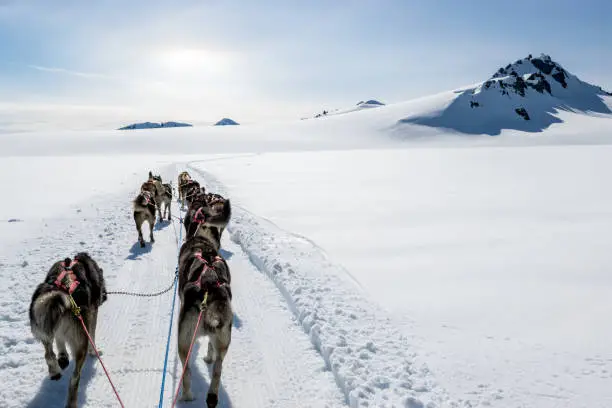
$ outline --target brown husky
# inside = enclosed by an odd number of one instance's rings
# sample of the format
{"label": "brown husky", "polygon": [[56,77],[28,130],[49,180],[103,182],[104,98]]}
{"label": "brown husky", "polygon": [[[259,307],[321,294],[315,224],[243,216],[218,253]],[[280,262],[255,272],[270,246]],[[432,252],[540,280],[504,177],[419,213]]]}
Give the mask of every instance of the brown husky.
{"label": "brown husky", "polygon": [[[80,309],[80,313],[94,343],[99,306],[106,301],[106,290],[103,271],[87,253],[79,253],[71,260],[67,258],[62,262],[56,262],[50,269],[43,283],[38,285],[32,297],[29,312],[31,330],[35,338],[43,343],[45,351],[45,359],[48,366],[49,375],[52,380],[60,380],[63,371],[69,364],[66,343],[70,348],[72,356],[75,360],[75,367],[69,384],[66,408],[77,408],[78,392],[81,371],[88,351],[92,355],[96,354],[89,343],[83,328],[71,309],[70,293]],[[54,339],[57,345],[58,358],[54,352],[53,345]]]}
{"label": "brown husky", "polygon": [[160,175],[153,175],[151,171],[149,171],[149,176],[148,181],[141,186],[141,190],[145,189],[153,193],[155,202],[158,212],[160,223],[163,219],[161,209],[165,189],[162,183],[162,179]]}
{"label": "brown husky", "polygon": [[191,180],[191,178],[187,171],[182,171],[178,176],[178,184],[177,182],[178,190],[178,195],[179,193],[178,201],[184,203],[185,196],[186,192],[184,188],[181,188]]}

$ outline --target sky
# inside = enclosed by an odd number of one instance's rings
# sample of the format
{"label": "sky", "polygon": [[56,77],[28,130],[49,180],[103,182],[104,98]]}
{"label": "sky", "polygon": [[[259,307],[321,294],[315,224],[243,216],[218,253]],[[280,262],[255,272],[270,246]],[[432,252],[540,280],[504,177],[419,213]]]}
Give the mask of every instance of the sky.
{"label": "sky", "polygon": [[611,0],[570,1],[566,0],[467,1],[447,0],[312,0],[308,1],[270,0],[98,0],[94,2],[78,0],[0,0],[0,132],[40,129],[113,129],[132,122],[176,120],[199,124],[230,117],[241,123],[298,119],[328,109],[349,107],[366,98],[394,103],[449,90],[486,80],[501,66],[530,54],[545,53],[587,82],[612,90],[612,25],[607,21],[612,13]]}

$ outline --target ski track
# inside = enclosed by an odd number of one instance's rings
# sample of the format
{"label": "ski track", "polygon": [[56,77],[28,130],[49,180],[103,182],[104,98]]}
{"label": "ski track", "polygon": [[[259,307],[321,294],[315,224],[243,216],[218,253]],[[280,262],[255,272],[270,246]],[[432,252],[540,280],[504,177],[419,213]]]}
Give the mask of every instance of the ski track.
{"label": "ski track", "polygon": [[[437,384],[434,377],[425,364],[419,362],[407,338],[397,327],[397,323],[359,290],[343,268],[333,264],[317,246],[308,240],[285,231],[242,208],[233,201],[232,206],[232,220],[228,227],[231,239],[245,251],[253,263],[275,283],[326,365],[332,372],[337,383],[350,407],[402,407],[417,408],[485,406],[500,396],[494,395],[477,401],[451,400],[445,390]],[[226,196],[230,196],[220,181],[212,174],[204,170],[205,161],[188,163],[188,170],[202,177],[207,188]],[[201,167],[194,163],[204,163]]]}
{"label": "ski track", "polygon": [[[73,362],[64,372],[59,382],[48,380],[42,346],[30,333],[28,317],[29,302],[35,286],[47,270],[54,261],[87,250],[103,268],[109,291],[119,290],[154,292],[166,287],[172,282],[176,265],[178,221],[166,222],[156,225],[154,246],[149,245],[146,223],[143,230],[147,246],[142,250],[137,243],[130,202],[139,186],[132,190],[96,198],[76,206],[73,213],[42,220],[35,233],[10,249],[2,264],[0,276],[6,285],[0,304],[0,370],[5,378],[14,378],[17,385],[0,390],[0,406],[8,408],[63,406]],[[273,283],[256,269],[242,249],[225,235],[221,252],[228,260],[231,269],[235,316],[231,346],[224,362],[219,399],[219,407],[341,407],[346,405],[332,375],[296,322],[285,300]],[[102,358],[126,407],[156,407],[158,403],[173,290],[160,296],[149,298],[114,295],[101,307],[97,332],[97,345],[103,352]],[[84,365],[79,393],[79,407],[115,407],[119,405],[99,363],[91,356]],[[197,399],[177,406],[198,407],[204,403],[210,376],[203,358],[207,340],[202,339],[192,355],[192,388]],[[176,336],[179,301],[177,295],[163,405],[170,407],[182,368],[176,350]],[[177,172],[172,167],[161,173],[164,179],[175,180]],[[180,214],[173,202],[173,215]]]}

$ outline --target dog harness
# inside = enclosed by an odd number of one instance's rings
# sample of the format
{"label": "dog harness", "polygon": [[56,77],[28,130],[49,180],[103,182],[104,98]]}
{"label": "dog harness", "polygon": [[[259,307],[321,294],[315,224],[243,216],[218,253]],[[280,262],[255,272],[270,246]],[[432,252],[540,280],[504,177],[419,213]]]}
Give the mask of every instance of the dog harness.
{"label": "dog harness", "polygon": [[141,191],[141,194],[145,197],[146,203],[146,205],[152,205],[151,198],[152,200],[152,194],[148,191],[144,190],[146,191]]}
{"label": "dog harness", "polygon": [[205,214],[202,211],[203,207],[200,207],[196,212],[193,217],[193,222],[200,224],[204,222],[205,222],[206,218]]}
{"label": "dog harness", "polygon": [[54,283],[58,288],[63,289],[67,291],[69,295],[72,295],[79,283],[72,269],[73,266],[78,263],[75,259],[67,265],[66,261],[61,263],[62,270],[56,279]]}
{"label": "dog harness", "polygon": [[[207,271],[212,270],[216,272],[215,263],[217,262],[221,262],[224,260],[219,256],[215,256],[212,267],[207,260],[202,257],[202,252],[196,252],[194,255],[203,265],[197,280],[193,282],[200,290],[202,286],[201,282],[203,275],[204,277]],[[220,287],[226,285],[224,282],[217,280],[217,287]]]}

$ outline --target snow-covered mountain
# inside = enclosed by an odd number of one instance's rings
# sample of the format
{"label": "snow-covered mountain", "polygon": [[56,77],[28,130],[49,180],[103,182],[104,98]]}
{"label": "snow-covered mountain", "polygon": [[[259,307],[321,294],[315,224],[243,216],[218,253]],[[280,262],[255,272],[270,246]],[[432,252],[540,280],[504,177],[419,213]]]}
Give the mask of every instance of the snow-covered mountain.
{"label": "snow-covered mountain", "polygon": [[214,124],[214,126],[219,126],[236,125],[240,125],[237,122],[229,118],[223,118]]}
{"label": "snow-covered mountain", "polygon": [[145,129],[162,128],[185,127],[191,127],[192,125],[187,123],[183,123],[170,121],[168,122],[164,122],[158,123],[150,122],[138,123],[125,126],[118,129],[119,130]]}
{"label": "snow-covered mountain", "polygon": [[486,81],[454,92],[454,96],[443,106],[402,119],[400,123],[410,123],[452,129],[464,133],[497,135],[504,129],[513,129],[533,132],[540,131],[561,120],[555,114],[562,110],[593,115],[601,114],[606,115],[612,113],[612,94],[599,87],[583,81],[569,72],[547,55],[543,54],[537,58],[530,56],[502,67]]}
{"label": "snow-covered mountain", "polygon": [[[313,118],[318,118],[327,116],[343,114],[359,111],[364,109],[377,108],[386,105],[378,100],[370,99],[370,100],[358,102],[355,106],[347,108],[340,109],[340,108],[329,111],[328,110],[324,110],[321,112],[314,115]],[[305,119],[310,119],[308,118],[302,118]]]}

